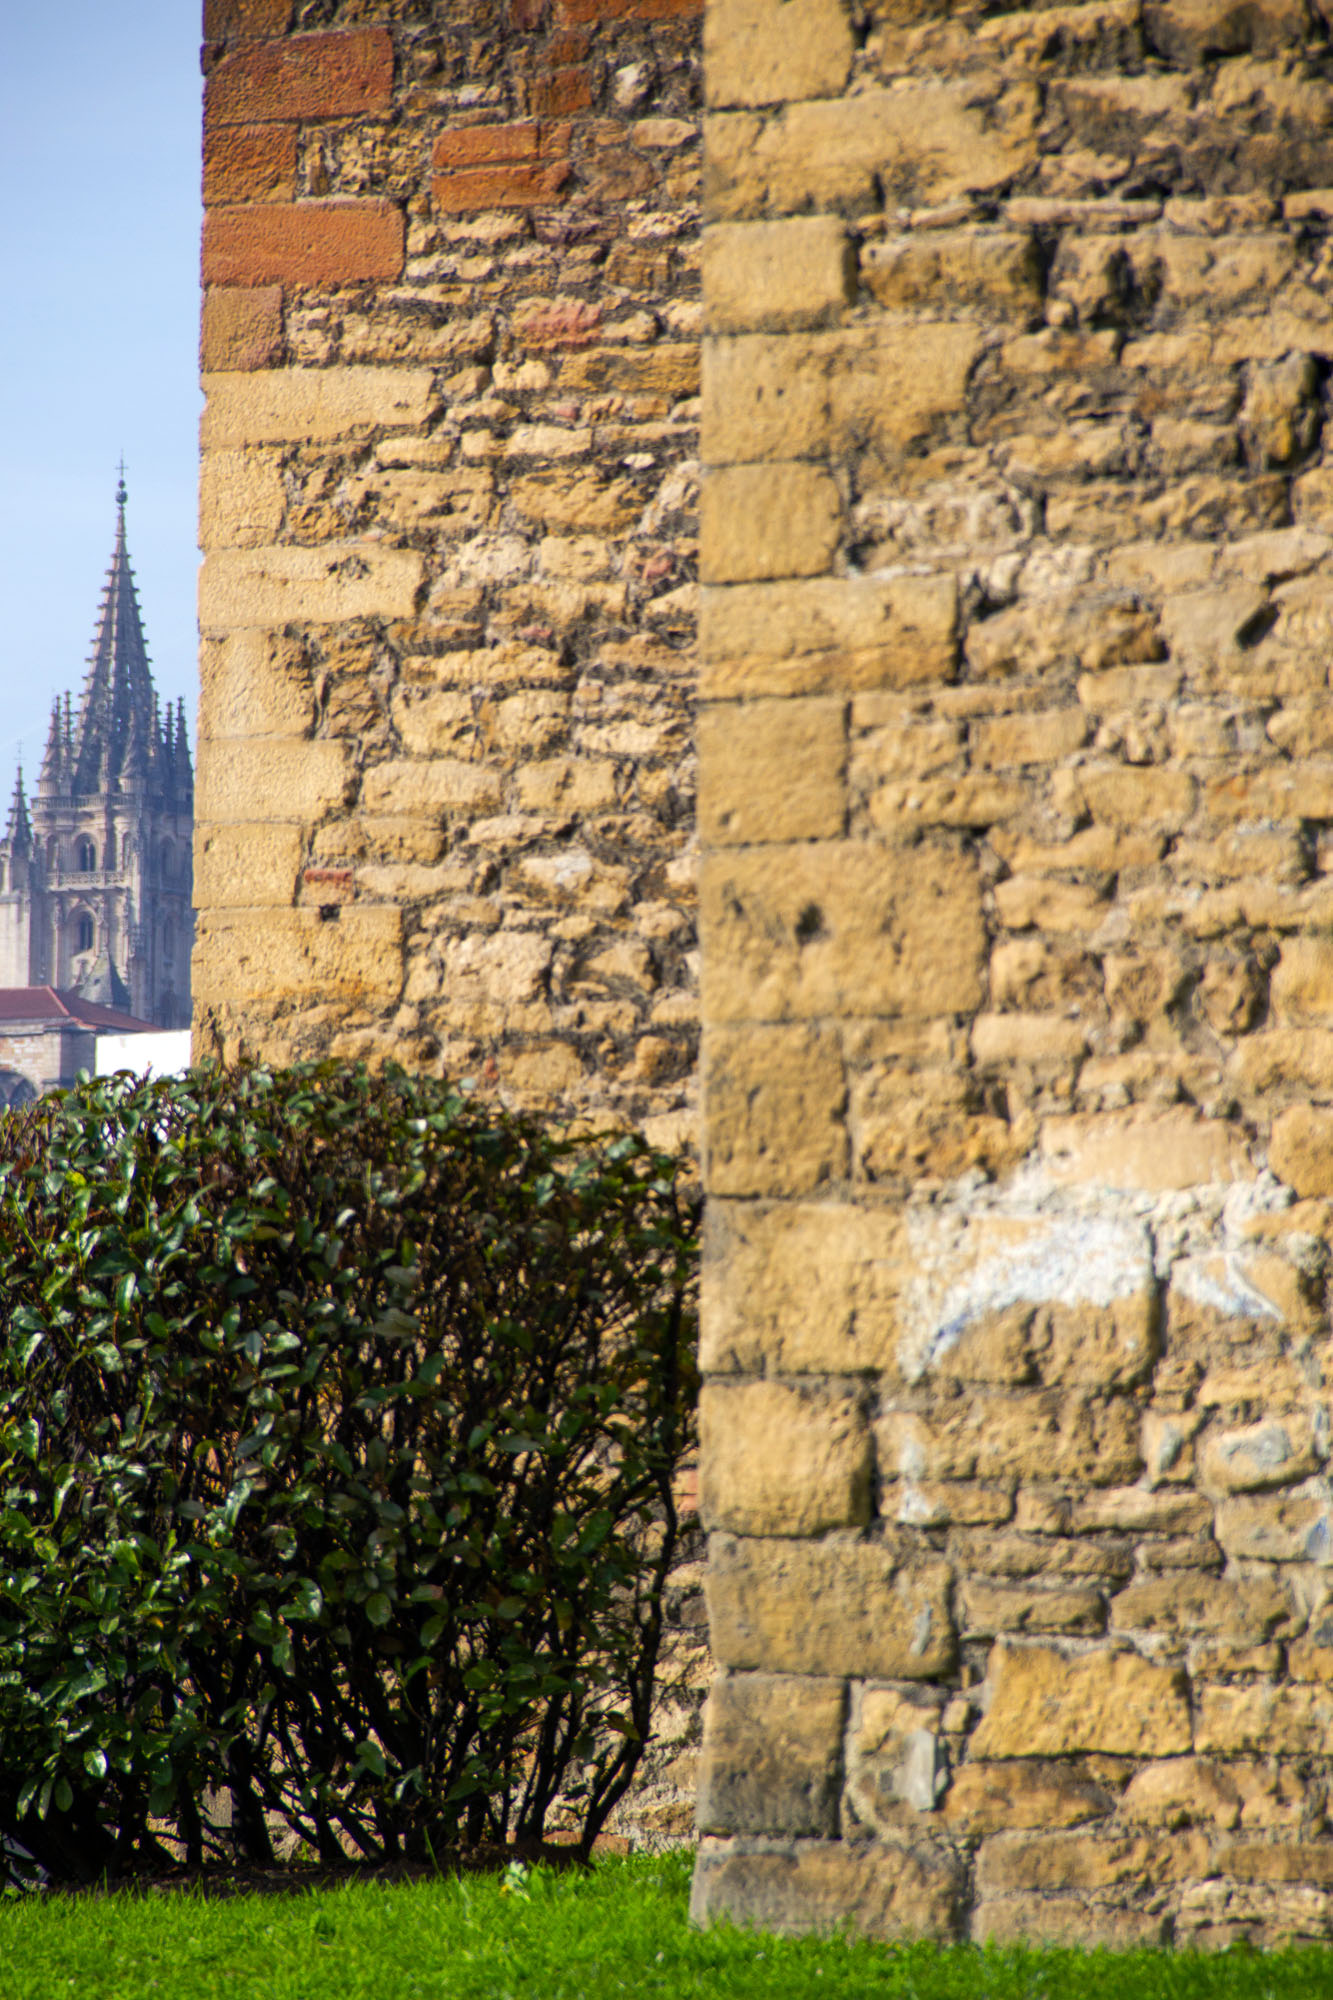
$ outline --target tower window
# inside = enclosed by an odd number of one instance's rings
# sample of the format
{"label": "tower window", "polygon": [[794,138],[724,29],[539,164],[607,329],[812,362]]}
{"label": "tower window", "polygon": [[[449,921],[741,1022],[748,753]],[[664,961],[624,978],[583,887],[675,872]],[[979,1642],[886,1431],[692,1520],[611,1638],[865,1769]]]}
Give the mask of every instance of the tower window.
{"label": "tower window", "polygon": [[76,867],[81,872],[93,872],[96,867],[96,850],[92,841],[85,838],[78,842],[76,850]]}
{"label": "tower window", "polygon": [[163,925],[162,940],[162,957],[165,965],[170,965],[174,962],[175,952],[175,926],[169,921]]}
{"label": "tower window", "polygon": [[79,914],[76,920],[76,949],[81,953],[92,950],[95,942],[95,929],[93,917],[90,913],[84,912]]}

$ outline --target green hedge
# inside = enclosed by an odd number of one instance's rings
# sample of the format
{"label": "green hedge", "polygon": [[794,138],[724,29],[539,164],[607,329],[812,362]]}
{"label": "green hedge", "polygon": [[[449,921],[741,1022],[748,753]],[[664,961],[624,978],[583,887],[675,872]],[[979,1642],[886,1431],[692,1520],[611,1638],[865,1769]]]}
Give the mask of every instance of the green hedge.
{"label": "green hedge", "polygon": [[561,1137],[426,1078],[325,1067],[196,1071],[182,1081],[95,1080],[0,1123],[0,1866],[61,1881],[234,1859],[267,1865],[284,1830],[319,1859],[425,1857],[455,1843],[544,1835],[555,1816],[588,1846],[632,1778],[648,1726],[666,1577],[677,1543],[672,1477],[693,1440],[696,1217],[670,1162],[637,1140]]}

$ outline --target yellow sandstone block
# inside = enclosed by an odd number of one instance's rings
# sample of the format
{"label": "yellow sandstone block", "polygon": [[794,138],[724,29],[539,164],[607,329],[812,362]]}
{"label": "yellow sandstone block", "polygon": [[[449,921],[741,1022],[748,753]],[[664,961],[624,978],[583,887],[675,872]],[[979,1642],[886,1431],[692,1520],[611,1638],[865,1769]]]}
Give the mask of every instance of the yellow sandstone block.
{"label": "yellow sandstone block", "polygon": [[401,619],[411,617],[424,575],[424,559],[413,551],[388,549],[372,541],[326,543],[314,548],[273,546],[264,548],[216,550],[206,557],[199,576],[199,615],[205,631],[225,631],[237,628],[336,623],[357,618]]}
{"label": "yellow sandstone block", "polygon": [[296,825],[239,821],[215,826],[201,821],[196,823],[194,846],[194,883],[196,906],[201,910],[236,907],[290,907],[294,901],[302,854],[301,832]]}
{"label": "yellow sandstone block", "polygon": [[361,1001],[381,1006],[396,1001],[402,982],[401,914],[396,907],[343,905],[335,919],[322,919],[317,909],[201,912],[193,960],[193,986],[196,1009],[254,1001],[270,1007],[275,997],[306,1002]]}
{"label": "yellow sandstone block", "polygon": [[336,741],[267,738],[263,739],[225,739],[206,745],[200,759],[195,809],[202,822],[252,822],[260,816],[266,820],[312,822],[349,801],[356,779],[347,744]]}
{"label": "yellow sandstone block", "polygon": [[871,1515],[871,1442],[860,1391],[853,1388],[760,1381],[706,1384],[700,1404],[700,1513],[705,1527],[750,1535],[817,1535],[834,1528],[866,1525]]}
{"label": "yellow sandstone block", "polygon": [[842,1059],[836,1036],[820,1028],[801,1025],[711,1029],[705,1036],[703,1062],[707,1186],[713,1194],[786,1196],[805,1193],[846,1175],[847,1138],[843,1119],[846,1095]]}
{"label": "yellow sandstone block", "polygon": [[250,628],[201,642],[199,730],[202,746],[223,737],[303,736],[315,720],[315,700],[311,673],[300,646],[276,633]]}
{"label": "yellow sandstone block", "polygon": [[780,104],[799,99],[837,96],[846,83],[853,55],[853,41],[848,10],[843,0],[714,0],[705,15],[704,36],[706,96],[712,106]]}
{"label": "yellow sandstone block", "polygon": [[253,372],[204,374],[203,385],[207,401],[200,435],[204,451],[262,443],[321,441],[375,429],[423,426],[432,408],[434,376],[429,368],[356,367],[267,369]]}
{"label": "yellow sandstone block", "polygon": [[1082,1752],[1162,1757],[1191,1750],[1191,1723],[1184,1676],[1178,1668],[1154,1665],[1131,1652],[1106,1649],[1071,1659],[1049,1646],[1022,1646],[1001,1639],[992,1650],[988,1673],[990,1697],[985,1717],[969,1743],[969,1755],[979,1758],[1059,1756]]}
{"label": "yellow sandstone block", "polygon": [[849,327],[832,333],[760,335],[704,339],[702,372],[702,451],[707,464],[846,455],[871,443],[891,452],[908,451],[963,408],[968,375],[981,343],[978,328],[937,319],[899,326]]}
{"label": "yellow sandstone block", "polygon": [[699,823],[706,845],[733,845],[838,837],[844,830],[844,770],[846,755],[844,704],[830,699],[761,700],[700,708],[697,719],[697,743],[700,762]]}
{"label": "yellow sandstone block", "polygon": [[274,458],[259,451],[229,450],[206,452],[201,460],[199,545],[204,550],[227,547],[248,547],[271,542],[281,527],[285,502],[279,466]]}
{"label": "yellow sandstone block", "polygon": [[704,474],[700,500],[700,576],[705,583],[726,583],[762,579],[815,576],[827,571],[841,535],[842,499],[829,471],[800,460],[720,467]]}
{"label": "yellow sandstone block", "polygon": [[701,1366],[710,1373],[894,1373],[900,1324],[899,1299],[914,1274],[901,1221],[894,1211],[835,1202],[763,1204],[712,1201],[706,1219],[702,1275]]}
{"label": "yellow sandstone block", "polygon": [[976,1011],[984,996],[985,937],[977,872],[973,859],[945,840],[898,850],[849,840],[719,851],[704,858],[700,879],[704,1015],[709,1021],[768,1021],[875,1015],[920,1018]]}
{"label": "yellow sandstone block", "polygon": [[704,231],[702,265],[706,320],[714,332],[816,327],[834,321],[855,296],[855,265],[845,227],[838,218],[823,215],[776,222],[723,224]]}
{"label": "yellow sandstone block", "polygon": [[724,698],[727,694],[812,692],[912,685],[951,677],[956,659],[957,589],[953,576],[906,576],[879,579],[831,577],[707,587],[701,591],[699,636],[704,698]]}
{"label": "yellow sandstone block", "polygon": [[429,811],[483,813],[498,809],[502,796],[502,783],[499,774],[485,765],[441,757],[432,759],[392,759],[367,771],[362,782],[362,805],[370,813],[421,814]]}

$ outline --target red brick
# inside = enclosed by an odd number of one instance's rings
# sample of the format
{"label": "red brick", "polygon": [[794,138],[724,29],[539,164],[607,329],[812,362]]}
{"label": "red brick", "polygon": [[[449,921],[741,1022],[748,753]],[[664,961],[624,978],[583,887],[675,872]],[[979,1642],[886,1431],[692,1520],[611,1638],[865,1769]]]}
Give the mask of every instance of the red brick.
{"label": "red brick", "polygon": [[704,0],[557,0],[557,21],[564,26],[621,22],[647,22],[677,17],[700,16],[704,10]]}
{"label": "red brick", "polygon": [[212,40],[276,36],[285,34],[289,24],[291,8],[290,0],[205,0],[203,33],[206,39]]}
{"label": "red brick", "polygon": [[236,123],[307,120],[350,115],[388,108],[392,99],[393,53],[391,36],[383,27],[289,37],[281,41],[249,42],[223,57],[208,77],[205,93],[205,127]]}
{"label": "red brick", "polygon": [[529,87],[529,109],[539,117],[567,116],[588,108],[592,102],[591,75],[586,68],[565,67],[556,69],[533,79]]}
{"label": "red brick", "polygon": [[502,164],[457,172],[434,178],[431,191],[437,208],[450,212],[512,206],[530,206],[558,200],[570,172],[567,162],[561,161],[546,165],[527,163]]}
{"label": "red brick", "polygon": [[548,67],[554,68],[583,62],[589,54],[593,45],[594,34],[585,28],[554,33],[548,37],[542,52],[542,59]]}
{"label": "red brick", "polygon": [[201,330],[201,367],[207,371],[256,370],[278,364],[283,356],[283,294],[280,285],[248,288],[213,286],[204,295]]}
{"label": "red brick", "polygon": [[203,187],[205,203],[210,206],[255,201],[291,199],[295,189],[296,132],[293,126],[263,124],[247,126],[225,126],[205,133]]}
{"label": "red brick", "polygon": [[526,346],[586,346],[597,339],[603,316],[601,305],[574,299],[529,310],[515,319],[514,334]]}
{"label": "red brick", "polygon": [[531,164],[562,159],[569,151],[570,131],[569,126],[549,126],[535,119],[513,123],[456,128],[441,135],[435,142],[433,162],[437,169],[448,170],[511,162]]}
{"label": "red brick", "polygon": [[212,209],[205,213],[202,266],[206,283],[254,285],[283,280],[300,284],[334,284],[402,275],[405,237],[403,213],[392,203],[378,198],[343,201],[314,201]]}

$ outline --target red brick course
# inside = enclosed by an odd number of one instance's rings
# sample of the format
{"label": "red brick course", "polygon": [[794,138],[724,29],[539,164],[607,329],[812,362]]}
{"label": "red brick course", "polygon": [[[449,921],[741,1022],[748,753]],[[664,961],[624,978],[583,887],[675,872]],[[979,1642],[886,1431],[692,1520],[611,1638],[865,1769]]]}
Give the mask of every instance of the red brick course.
{"label": "red brick course", "polygon": [[255,370],[275,365],[283,356],[283,294],[280,286],[250,287],[212,287],[204,295],[201,329],[201,366],[204,371]]}
{"label": "red brick course", "polygon": [[206,128],[235,123],[308,120],[356,115],[389,107],[392,98],[393,52],[391,36],[384,28],[293,36],[282,42],[247,42],[221,58],[208,77],[205,94]]}
{"label": "red brick course", "polygon": [[537,117],[566,116],[588,108],[592,102],[592,82],[589,70],[582,67],[563,67],[534,78],[528,89],[529,108]]}
{"label": "red brick course", "polygon": [[437,208],[453,212],[478,208],[534,205],[556,200],[569,177],[570,127],[533,120],[499,125],[465,127],[445,133],[436,140],[433,158],[436,169],[453,169],[437,176],[431,185]]}
{"label": "red brick course", "polygon": [[205,215],[203,250],[204,282],[226,285],[259,285],[285,281],[303,284],[335,284],[401,275],[404,260],[405,232],[403,213],[388,200],[363,200],[287,203],[211,209]]}
{"label": "red brick course", "polygon": [[203,182],[204,202],[210,206],[247,202],[291,199],[295,189],[296,133],[293,125],[262,124],[227,126],[205,133]]}

